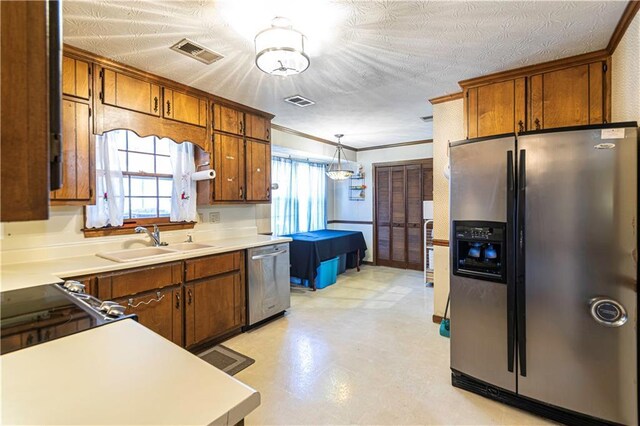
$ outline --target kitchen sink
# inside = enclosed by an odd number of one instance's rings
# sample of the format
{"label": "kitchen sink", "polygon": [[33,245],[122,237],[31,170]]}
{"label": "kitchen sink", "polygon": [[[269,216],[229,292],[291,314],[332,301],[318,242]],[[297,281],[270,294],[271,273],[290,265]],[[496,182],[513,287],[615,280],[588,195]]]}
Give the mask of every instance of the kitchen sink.
{"label": "kitchen sink", "polygon": [[181,251],[189,251],[203,249],[213,248],[214,246],[206,244],[195,243],[191,242],[184,242],[182,243],[174,244],[170,244],[169,247],[176,250]]}
{"label": "kitchen sink", "polygon": [[106,259],[118,262],[129,262],[162,255],[174,254],[180,250],[175,248],[159,247],[144,247],[146,248],[132,249],[128,249],[108,252],[98,253],[95,255]]}

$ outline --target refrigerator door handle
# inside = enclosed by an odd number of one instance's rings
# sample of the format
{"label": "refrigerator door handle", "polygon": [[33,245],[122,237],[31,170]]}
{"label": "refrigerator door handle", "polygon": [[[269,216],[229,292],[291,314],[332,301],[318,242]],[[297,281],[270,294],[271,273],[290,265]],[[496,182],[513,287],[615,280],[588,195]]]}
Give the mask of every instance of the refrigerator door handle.
{"label": "refrigerator door handle", "polygon": [[516,265],[517,269],[516,290],[516,314],[517,318],[516,322],[517,326],[516,330],[518,345],[518,355],[520,370],[520,374],[525,378],[527,373],[526,354],[526,327],[525,302],[526,304],[525,271],[526,266],[525,257],[525,222],[526,200],[526,150],[520,150],[518,164],[519,174],[518,178],[517,211],[517,260]]}
{"label": "refrigerator door handle", "polygon": [[516,292],[514,278],[515,278],[514,263],[515,259],[514,252],[515,241],[514,236],[514,207],[516,195],[515,193],[514,158],[513,151],[509,150],[507,153],[507,214],[506,245],[507,267],[506,275],[507,293],[507,347],[508,372],[514,372],[515,346],[515,332]]}

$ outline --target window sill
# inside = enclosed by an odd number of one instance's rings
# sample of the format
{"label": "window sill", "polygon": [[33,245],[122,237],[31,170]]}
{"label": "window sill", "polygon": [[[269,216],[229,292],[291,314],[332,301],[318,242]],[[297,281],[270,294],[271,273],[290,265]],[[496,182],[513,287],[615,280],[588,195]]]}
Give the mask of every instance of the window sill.
{"label": "window sill", "polygon": [[[153,229],[153,224],[139,223],[126,223],[122,226],[118,227],[92,228],[82,228],[85,238],[100,237],[118,235],[134,234],[136,226],[143,226],[152,231]],[[166,231],[188,229],[194,228],[196,222],[158,222],[157,225],[161,231]]]}

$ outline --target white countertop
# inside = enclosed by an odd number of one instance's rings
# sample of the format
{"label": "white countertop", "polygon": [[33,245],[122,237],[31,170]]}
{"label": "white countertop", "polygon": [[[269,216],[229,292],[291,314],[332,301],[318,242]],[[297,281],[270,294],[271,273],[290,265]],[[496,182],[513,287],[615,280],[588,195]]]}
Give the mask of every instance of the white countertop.
{"label": "white countertop", "polygon": [[[2,264],[0,290],[5,291],[34,286],[59,282],[66,278],[150,265],[219,253],[245,249],[273,244],[290,242],[291,238],[260,235],[249,236],[210,241],[197,241],[197,243],[213,245],[209,248],[184,252],[178,252],[132,262],[116,262],[99,257],[94,254],[43,261],[34,261],[22,263]],[[171,248],[171,244],[167,247]]]}
{"label": "white countertop", "polygon": [[260,405],[260,394],[232,377],[132,320],[124,320],[0,356],[1,393],[1,424],[66,424],[171,424],[176,425],[207,424],[234,425]]}

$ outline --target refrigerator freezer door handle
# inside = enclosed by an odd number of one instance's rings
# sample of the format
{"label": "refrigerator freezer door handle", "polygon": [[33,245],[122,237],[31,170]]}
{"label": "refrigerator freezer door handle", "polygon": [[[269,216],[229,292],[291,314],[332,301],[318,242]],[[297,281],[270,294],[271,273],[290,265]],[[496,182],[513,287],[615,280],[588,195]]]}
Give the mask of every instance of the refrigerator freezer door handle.
{"label": "refrigerator freezer door handle", "polygon": [[517,233],[519,242],[518,246],[516,268],[517,266],[516,295],[517,337],[518,345],[518,354],[520,373],[525,378],[527,372],[526,353],[526,322],[525,308],[526,304],[525,259],[526,240],[525,223],[526,199],[526,151],[521,149],[518,164],[519,174],[518,178],[517,211]]}
{"label": "refrigerator freezer door handle", "polygon": [[514,250],[514,219],[515,189],[514,162],[513,151],[509,150],[507,154],[507,234],[506,238],[507,256],[507,341],[508,372],[514,372],[515,346],[515,324],[516,298],[514,262],[515,261]]}

